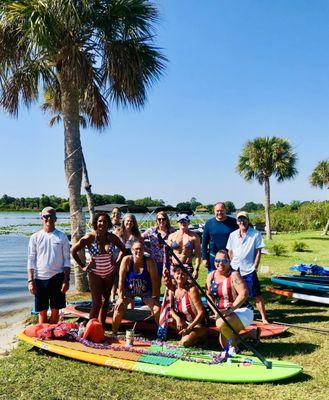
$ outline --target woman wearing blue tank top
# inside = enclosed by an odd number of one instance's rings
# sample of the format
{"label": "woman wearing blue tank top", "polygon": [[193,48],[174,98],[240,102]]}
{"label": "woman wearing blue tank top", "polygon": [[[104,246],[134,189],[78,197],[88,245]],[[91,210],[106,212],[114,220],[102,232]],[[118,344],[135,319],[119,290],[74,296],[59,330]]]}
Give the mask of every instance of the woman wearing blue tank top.
{"label": "woman wearing blue tank top", "polygon": [[121,264],[119,274],[118,300],[116,304],[113,319],[112,329],[114,334],[116,334],[119,328],[123,314],[130,303],[132,303],[136,296],[141,297],[143,302],[148,305],[157,324],[159,320],[160,306],[158,301],[159,295],[159,288],[157,282],[157,271],[154,261],[150,258],[144,256],[144,247],[143,243],[139,241],[135,241],[131,246],[132,255],[124,257]]}

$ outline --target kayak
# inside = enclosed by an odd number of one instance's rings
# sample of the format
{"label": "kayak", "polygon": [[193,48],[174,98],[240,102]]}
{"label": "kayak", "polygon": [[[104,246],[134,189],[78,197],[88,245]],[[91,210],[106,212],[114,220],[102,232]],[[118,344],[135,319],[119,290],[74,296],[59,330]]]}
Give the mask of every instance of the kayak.
{"label": "kayak", "polygon": [[[132,327],[136,322],[135,331],[156,332],[157,328],[153,318],[150,314],[149,308],[141,306],[142,307],[135,307],[134,310],[126,310],[121,323],[122,328]],[[268,338],[277,336],[287,331],[287,327],[282,326],[275,324],[264,324],[258,321],[252,322],[254,323],[239,333],[243,334],[255,330],[258,326],[260,329],[260,338]],[[62,310],[65,314],[75,315],[82,318],[88,319],[91,307],[91,302],[76,302],[73,304],[69,304],[66,308]],[[208,326],[208,335],[211,337],[218,337],[218,328],[215,326]],[[112,325],[112,319],[113,311],[110,310],[106,319],[106,323]],[[169,333],[175,333],[175,330],[170,328]]]}
{"label": "kayak", "polygon": [[163,344],[143,341],[137,337],[132,346],[125,346],[123,341],[117,341],[108,348],[100,348],[88,347],[84,343],[61,340],[42,340],[28,336],[23,332],[18,335],[20,340],[49,352],[73,359],[114,368],[182,379],[216,382],[244,383],[277,381],[295,376],[302,371],[302,367],[297,364],[285,361],[271,360],[271,368],[267,368],[257,357],[233,354],[233,356],[221,362],[218,358],[222,353],[200,349],[186,349],[179,346],[172,345],[168,347]]}
{"label": "kayak", "polygon": [[273,287],[266,287],[266,291],[285,297],[290,298],[307,301],[316,303],[325,304],[329,304],[329,296],[318,296],[310,294],[297,292],[290,289],[277,288]]}

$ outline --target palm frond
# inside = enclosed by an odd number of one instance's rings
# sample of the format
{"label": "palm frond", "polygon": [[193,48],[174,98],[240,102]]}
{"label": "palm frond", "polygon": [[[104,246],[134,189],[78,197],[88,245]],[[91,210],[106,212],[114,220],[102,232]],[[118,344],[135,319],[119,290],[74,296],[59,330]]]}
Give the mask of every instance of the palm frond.
{"label": "palm frond", "polygon": [[106,94],[118,105],[126,106],[130,104],[135,107],[138,108],[144,105],[146,98],[146,92],[149,86],[160,78],[166,59],[158,50],[145,42],[143,38],[126,41],[118,41],[107,44],[104,54],[105,56],[103,61],[104,71],[103,79],[108,87]]}
{"label": "palm frond", "polygon": [[309,179],[312,186],[321,188],[321,189],[325,188],[329,189],[329,160],[325,160],[318,163],[318,164],[313,171]]}

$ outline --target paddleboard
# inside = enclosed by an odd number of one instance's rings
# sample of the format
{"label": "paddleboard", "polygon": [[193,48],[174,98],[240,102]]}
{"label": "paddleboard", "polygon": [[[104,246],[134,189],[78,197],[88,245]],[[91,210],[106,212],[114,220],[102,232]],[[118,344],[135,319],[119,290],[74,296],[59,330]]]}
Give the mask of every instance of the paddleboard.
{"label": "paddleboard", "polygon": [[271,287],[266,287],[267,291],[284,297],[307,301],[312,302],[323,304],[329,304],[329,297],[323,296],[317,296],[309,294],[295,292],[291,290],[279,288]]}
{"label": "paddleboard", "polygon": [[279,275],[277,276],[272,276],[271,279],[272,282],[278,284],[289,287],[293,287],[311,291],[316,292],[328,292],[329,294],[329,281],[327,284],[323,282],[314,282],[303,279],[301,279],[306,277],[297,277],[291,276]]}
{"label": "paddleboard", "polygon": [[[216,364],[207,364],[197,361],[198,359],[211,362],[215,352],[195,349],[185,349],[173,345],[168,351],[168,356],[164,355],[164,347],[157,345],[146,346],[142,343],[134,343],[130,351],[122,350],[122,346],[119,351],[94,349],[85,346],[81,343],[60,340],[48,340],[44,341],[26,336],[23,332],[18,335],[19,339],[31,345],[62,356],[99,365],[120,369],[177,378],[181,379],[218,382],[244,383],[276,381],[289,378],[298,374],[302,371],[302,367],[294,363],[276,360],[272,360],[272,368],[268,369],[255,357],[240,355],[235,355],[227,362]],[[151,354],[147,355],[133,352],[141,347],[148,350]],[[169,354],[175,354],[178,358],[172,358]],[[191,361],[186,361],[187,357]]]}
{"label": "paddleboard", "polygon": [[[153,318],[150,318],[150,311],[136,307],[134,310],[127,310],[123,316],[122,327],[126,328],[133,325],[137,321],[135,330],[139,331],[156,332],[157,327]],[[239,333],[243,334],[255,330],[258,326],[260,329],[260,338],[268,338],[277,336],[287,331],[287,327],[274,324],[263,324],[262,322],[254,321],[253,324],[246,328]],[[91,306],[91,302],[82,302],[68,305],[63,311],[66,313],[88,319]],[[215,326],[208,326],[208,333],[210,337],[218,337],[218,328]],[[106,319],[106,323],[112,325],[112,319],[113,311],[110,311]],[[173,328],[170,332],[174,333]],[[148,318],[146,321],[145,318]]]}

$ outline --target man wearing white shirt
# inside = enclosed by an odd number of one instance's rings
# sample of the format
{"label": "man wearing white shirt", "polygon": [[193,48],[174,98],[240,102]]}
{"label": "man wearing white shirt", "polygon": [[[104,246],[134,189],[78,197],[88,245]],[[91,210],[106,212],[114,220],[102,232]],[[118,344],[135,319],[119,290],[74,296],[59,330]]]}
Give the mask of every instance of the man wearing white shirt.
{"label": "man wearing white shirt", "polygon": [[[28,249],[28,288],[31,294],[35,295],[35,310],[39,312],[39,323],[57,323],[59,319],[59,310],[67,305],[65,295],[69,287],[70,273],[70,248],[67,236],[62,232],[55,228],[56,216],[56,210],[51,207],[45,207],[41,213],[41,217],[43,228],[31,236]],[[51,315],[48,322],[47,311],[50,305],[51,311]]]}
{"label": "man wearing white shirt", "polygon": [[259,281],[257,275],[257,271],[261,256],[261,249],[265,246],[260,232],[249,226],[249,216],[247,212],[242,211],[237,214],[237,222],[239,227],[240,228],[230,234],[227,245],[231,261],[231,266],[234,270],[238,270],[246,282],[249,294],[249,298],[255,298],[257,308],[260,312],[263,323],[267,324],[264,302],[263,298],[261,294]]}

